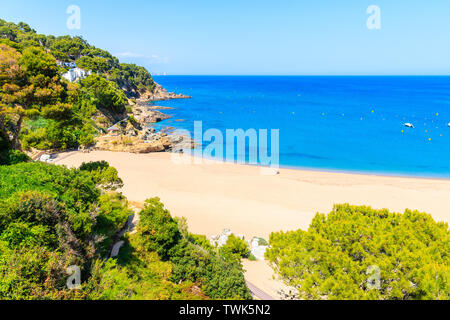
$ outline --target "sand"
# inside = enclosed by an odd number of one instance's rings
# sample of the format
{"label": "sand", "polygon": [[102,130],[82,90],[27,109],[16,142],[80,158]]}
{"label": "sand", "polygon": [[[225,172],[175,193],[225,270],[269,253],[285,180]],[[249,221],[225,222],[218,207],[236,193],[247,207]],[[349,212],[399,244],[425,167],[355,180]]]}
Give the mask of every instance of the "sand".
{"label": "sand", "polygon": [[[258,167],[225,163],[211,162],[199,164],[180,164],[173,161],[172,155],[167,153],[149,154],[134,154],[97,151],[89,153],[76,152],[60,155],[56,162],[71,167],[78,167],[83,162],[105,160],[118,169],[119,175],[124,181],[123,193],[128,199],[139,203],[157,195],[174,216],[186,217],[191,232],[208,236],[219,234],[225,228],[231,229],[234,233],[244,235],[247,239],[258,236],[268,239],[271,232],[302,229],[306,230],[317,212],[329,213],[334,204],[347,203],[355,205],[368,205],[378,209],[385,208],[401,213],[406,209],[416,209],[431,214],[436,221],[450,222],[450,179],[430,179],[382,176],[300,170],[280,169],[280,175],[267,175]],[[284,287],[279,281],[272,280],[273,270],[264,262],[255,262],[245,261],[246,279],[273,297],[278,297],[277,292]]]}
{"label": "sand", "polygon": [[217,234],[226,228],[250,238],[257,235],[267,239],[271,232],[306,229],[317,212],[328,213],[334,204],[349,203],[356,205],[369,205],[375,208],[385,208],[402,213],[406,208],[415,209],[429,213],[438,221],[450,222],[450,180],[379,176],[299,170],[281,169],[279,175],[263,175],[259,167],[225,163],[193,164],[175,164],[169,153],[139,154],[118,153],[98,151],[89,153],[73,153],[61,156],[57,163],[77,167],[83,162],[105,160],[118,169],[120,176],[124,182],[123,194],[130,200],[140,202],[155,196],[159,197],[174,216],[186,216],[191,232],[209,236]]}
{"label": "sand", "polygon": [[284,284],[279,279],[274,273],[273,269],[272,269],[267,261],[250,261],[246,259],[243,259],[243,265],[245,272],[245,277],[248,282],[255,285],[263,291],[273,299],[278,300],[286,299],[286,295],[291,294],[296,292],[295,289]]}

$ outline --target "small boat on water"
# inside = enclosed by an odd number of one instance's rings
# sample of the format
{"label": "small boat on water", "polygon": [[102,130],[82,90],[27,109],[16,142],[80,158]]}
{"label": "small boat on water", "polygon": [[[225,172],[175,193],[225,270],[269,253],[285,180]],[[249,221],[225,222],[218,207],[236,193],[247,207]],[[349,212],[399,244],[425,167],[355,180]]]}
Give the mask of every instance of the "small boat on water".
{"label": "small boat on water", "polygon": [[414,128],[414,125],[410,123],[405,123],[404,126],[410,128]]}

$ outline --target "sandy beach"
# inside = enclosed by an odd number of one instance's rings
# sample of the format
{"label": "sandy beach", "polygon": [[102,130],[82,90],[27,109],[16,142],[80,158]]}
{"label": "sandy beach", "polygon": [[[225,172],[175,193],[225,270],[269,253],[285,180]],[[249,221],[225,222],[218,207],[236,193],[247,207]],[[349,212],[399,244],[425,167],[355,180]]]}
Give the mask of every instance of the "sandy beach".
{"label": "sandy beach", "polygon": [[159,197],[174,216],[186,216],[191,232],[209,236],[217,234],[226,228],[250,238],[254,236],[260,236],[267,239],[273,231],[307,229],[316,212],[328,213],[334,204],[345,203],[356,205],[369,205],[375,208],[385,208],[402,213],[406,208],[415,209],[429,213],[438,221],[450,222],[450,180],[379,176],[298,170],[280,169],[280,175],[262,175],[259,167],[216,162],[207,164],[177,164],[173,162],[170,153],[134,154],[97,151],[89,153],[76,152],[61,156],[57,163],[77,168],[83,162],[105,160],[118,169],[120,176],[124,182],[123,194],[130,200],[140,202],[155,196]]}
{"label": "sandy beach", "polygon": [[[123,193],[132,202],[142,202],[151,197],[159,196],[172,215],[186,218],[191,232],[208,236],[219,234],[226,228],[249,239],[258,236],[268,239],[271,232],[307,229],[316,212],[327,213],[338,203],[348,203],[356,205],[369,205],[375,208],[385,208],[402,213],[406,208],[415,209],[429,213],[438,221],[450,222],[450,180],[379,176],[299,170],[280,169],[280,175],[264,175],[260,167],[214,162],[199,164],[176,164],[169,153],[135,154],[97,151],[89,153],[74,152],[60,155],[55,163],[77,168],[84,162],[106,160],[119,171],[119,175],[124,181]],[[273,279],[274,273],[265,261],[252,262],[244,260],[245,275],[247,280],[275,299],[280,299],[279,290],[290,291],[282,282]]]}

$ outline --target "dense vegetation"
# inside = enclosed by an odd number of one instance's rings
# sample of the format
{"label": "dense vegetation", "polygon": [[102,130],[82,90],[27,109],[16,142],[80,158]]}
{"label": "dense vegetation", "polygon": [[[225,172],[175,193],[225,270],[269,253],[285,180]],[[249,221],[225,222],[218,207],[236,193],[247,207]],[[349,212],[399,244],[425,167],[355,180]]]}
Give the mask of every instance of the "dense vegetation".
{"label": "dense vegetation", "polygon": [[[147,69],[131,64],[124,64],[107,52],[90,45],[80,37],[57,37],[38,34],[25,23],[14,24],[0,20],[0,299],[236,299],[251,298],[245,283],[240,257],[231,252],[221,252],[211,247],[205,237],[189,234],[184,220],[174,220],[158,199],[150,199],[140,213],[141,221],[135,234],[122,236],[125,244],[116,260],[109,257],[113,244],[120,239],[123,229],[132,213],[125,198],[115,191],[123,185],[116,169],[105,162],[84,163],[78,170],[40,163],[26,163],[30,159],[20,150],[41,149],[60,150],[92,145],[95,136],[113,123],[126,118],[128,101],[153,91],[155,85]],[[74,83],[67,82],[62,76],[72,64],[93,72],[89,76]],[[80,268],[82,285],[76,291],[67,287],[68,269],[73,270],[74,265]]]}
{"label": "dense vegetation", "polygon": [[[235,298],[242,299],[251,298],[244,280],[240,260],[235,255],[222,255],[209,245],[205,237],[191,235],[182,223],[176,221],[157,199],[150,199],[140,214],[141,221],[136,234],[124,236],[125,246],[121,249],[119,259],[108,259],[111,248],[132,212],[129,208],[126,199],[120,194],[112,191],[123,183],[117,176],[117,171],[105,162],[83,164],[80,169],[68,169],[64,167],[40,163],[21,163],[0,168],[0,299],[182,299]],[[69,290],[66,285],[67,278],[66,269],[75,265],[81,267],[82,287],[77,290]]]}
{"label": "dense vegetation", "polygon": [[[133,244],[138,252],[144,249],[157,253],[161,260],[171,262],[172,270],[169,279],[174,283],[189,283],[198,285],[206,296],[215,299],[251,299],[250,294],[246,286],[242,268],[239,257],[231,254],[223,255],[210,246],[205,237],[191,234],[184,228],[180,226],[179,222],[172,218],[158,198],[147,200],[144,208],[140,213],[140,222],[137,229],[137,234],[130,236],[130,244]],[[126,256],[122,261],[128,259]]]}
{"label": "dense vegetation", "polygon": [[149,73],[145,68],[130,64],[120,63],[118,59],[106,51],[95,47],[91,45],[85,40],[79,37],[62,36],[58,37],[39,34],[28,25],[22,22],[17,24],[5,21],[0,19],[0,41],[21,51],[30,47],[40,47],[48,51],[58,60],[64,62],[75,62],[77,66],[83,69],[90,70],[106,78],[115,82],[129,94],[135,97],[145,91],[152,91],[155,85]]}
{"label": "dense vegetation", "polygon": [[450,232],[447,224],[435,222],[429,215],[415,211],[406,210],[404,214],[392,213],[386,210],[375,210],[368,207],[356,207],[348,205],[338,205],[329,215],[319,214],[315,217],[308,231],[301,231],[272,234],[270,240],[271,249],[267,253],[267,257],[285,281],[298,289],[301,298],[310,299],[450,299]]}
{"label": "dense vegetation", "polygon": [[[97,134],[104,131],[108,126],[126,117],[128,98],[136,98],[144,93],[153,91],[155,87],[153,80],[146,69],[132,64],[119,63],[119,60],[106,51],[94,47],[81,38],[67,36],[57,37],[38,34],[25,23],[13,24],[0,19],[0,135],[9,148],[18,150],[34,148],[42,150],[54,149],[60,150],[92,145]],[[74,63],[79,67],[94,72],[90,77],[76,83],[70,83],[60,76],[67,70],[63,62]]]}

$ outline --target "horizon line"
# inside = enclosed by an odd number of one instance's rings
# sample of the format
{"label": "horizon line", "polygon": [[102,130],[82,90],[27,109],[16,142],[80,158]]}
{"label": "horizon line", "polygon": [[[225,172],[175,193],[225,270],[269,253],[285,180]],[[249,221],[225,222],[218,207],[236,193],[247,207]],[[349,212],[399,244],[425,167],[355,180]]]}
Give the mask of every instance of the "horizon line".
{"label": "horizon line", "polygon": [[295,77],[449,77],[450,74],[385,74],[387,75],[381,74],[360,74],[362,75],[354,74],[347,75],[345,74],[310,74],[164,74],[151,74],[151,76],[162,76],[160,77],[169,76],[229,76],[234,76],[234,77],[238,76],[247,77],[251,76],[256,77],[256,76],[271,77],[290,77],[288,76]]}

